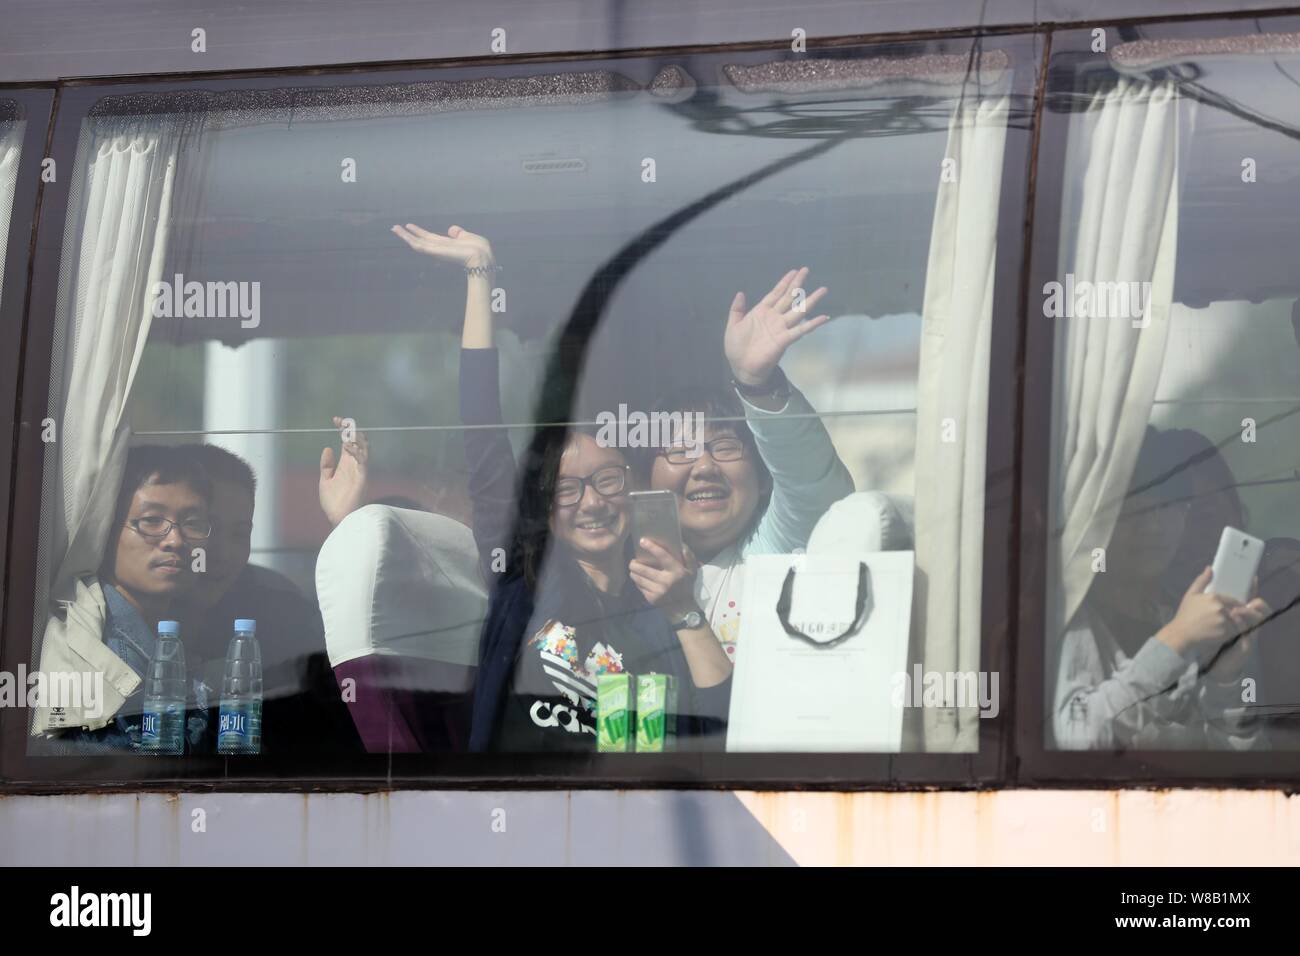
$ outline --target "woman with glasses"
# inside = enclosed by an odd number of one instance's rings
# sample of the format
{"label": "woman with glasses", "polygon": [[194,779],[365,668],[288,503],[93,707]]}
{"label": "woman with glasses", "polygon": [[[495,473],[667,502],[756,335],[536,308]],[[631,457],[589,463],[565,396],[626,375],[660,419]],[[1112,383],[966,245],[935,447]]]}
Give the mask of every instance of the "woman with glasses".
{"label": "woman with glasses", "polygon": [[823,286],[805,297],[801,294],[809,269],[791,270],[750,310],[742,292],[733,298],[724,332],[724,351],[733,377],[730,390],[690,388],[677,391],[671,401],[659,403],[655,411],[699,413],[705,417],[703,448],[685,446],[655,450],[642,462],[650,487],[675,492],[684,542],[701,561],[694,593],[730,660],[735,656],[740,629],[744,559],[753,554],[788,554],[806,546],[815,524],[832,504],[854,491],[852,479],[810,403],[784,376],[779,363],[789,346],[830,320],[828,315],[813,316],[812,308],[828,291]]}
{"label": "woman with glasses", "polygon": [[1264,733],[1244,701],[1242,678],[1258,674],[1253,649],[1256,636],[1250,633],[1270,615],[1268,605],[1258,597],[1243,605],[1223,595],[1206,593],[1213,574],[1206,566],[1185,587],[1176,608],[1163,598],[1162,583],[1183,542],[1195,487],[1189,474],[1184,441],[1177,435],[1148,428],[1128,490],[1104,555],[1104,569],[1094,573],[1091,587],[1058,648],[1053,714],[1056,744],[1062,749],[1250,749],[1264,746]]}
{"label": "woman with glasses", "polygon": [[[180,448],[142,445],[129,451],[98,584],[103,596],[102,642],[140,681],[108,723],[94,730],[79,728],[66,732],[51,745],[54,752],[90,753],[137,749],[139,743],[145,675],[155,647],[158,621],[177,618],[178,603],[194,586],[194,549],[203,547],[212,532],[208,511],[213,489],[206,473]],[[215,702],[215,692],[198,679],[192,679],[186,725],[186,753],[208,753],[212,748],[208,707]],[[104,675],[117,686],[128,676],[121,671]],[[187,671],[193,677],[199,670],[191,659]]]}
{"label": "woman with glasses", "polygon": [[445,236],[408,224],[392,230],[414,250],[464,267],[468,283],[460,369],[460,399],[476,542],[491,595],[481,643],[470,749],[517,751],[594,751],[596,685],[602,674],[668,674],[677,677],[679,706],[678,735],[686,747],[718,744],[728,704],[731,666],[694,601],[691,561],[645,540],[636,559],[629,552],[631,474],[622,451],[598,443],[594,431],[578,427],[539,427],[531,444],[526,477],[521,483],[501,418],[498,363],[489,304],[495,263],[488,240],[453,225]]}

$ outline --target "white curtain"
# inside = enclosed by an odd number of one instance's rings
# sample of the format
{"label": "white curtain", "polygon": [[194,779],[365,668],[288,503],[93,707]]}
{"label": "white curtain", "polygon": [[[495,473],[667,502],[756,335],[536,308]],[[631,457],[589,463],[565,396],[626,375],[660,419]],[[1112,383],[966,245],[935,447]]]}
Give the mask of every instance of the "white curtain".
{"label": "white curtain", "polygon": [[1063,236],[1061,248],[1074,250],[1063,257],[1061,283],[1071,273],[1076,291],[1085,283],[1151,283],[1144,316],[1136,322],[1123,316],[1042,319],[1057,322],[1056,383],[1052,492],[1052,540],[1049,544],[1049,582],[1060,582],[1049,597],[1049,647],[1053,647],[1082,602],[1093,578],[1093,549],[1106,547],[1127,490],[1150,415],[1166,349],[1174,276],[1178,217],[1179,97],[1171,83],[1151,84],[1125,77],[1072,125],[1071,144],[1084,167],[1075,236]]}
{"label": "white curtain", "polygon": [[23,120],[18,122],[0,123],[0,287],[3,279],[8,239],[23,136],[26,124]]}
{"label": "white curtain", "polygon": [[105,670],[110,709],[99,721],[70,712],[51,725],[48,712],[37,712],[33,734],[52,726],[101,726],[122,701],[139,679],[102,644],[103,598],[95,579],[108,539],[129,436],[125,413],[132,384],[149,332],[152,313],[151,289],[162,275],[183,126],[164,117],[84,134],[76,169],[85,171],[71,197],[61,270],[49,415],[58,426],[57,441],[48,446],[42,520],[42,569],[48,591],[37,605],[49,611],[40,653],[43,670]]}
{"label": "white curtain", "polygon": [[[979,671],[988,382],[998,210],[1009,104],[1006,94],[966,97],[952,117],[935,211],[924,298],[918,392],[915,498],[917,580],[914,599],[913,660],[919,656],[926,671]],[[905,727],[905,747],[935,752],[972,752],[978,748],[978,706],[922,709],[923,728]]]}

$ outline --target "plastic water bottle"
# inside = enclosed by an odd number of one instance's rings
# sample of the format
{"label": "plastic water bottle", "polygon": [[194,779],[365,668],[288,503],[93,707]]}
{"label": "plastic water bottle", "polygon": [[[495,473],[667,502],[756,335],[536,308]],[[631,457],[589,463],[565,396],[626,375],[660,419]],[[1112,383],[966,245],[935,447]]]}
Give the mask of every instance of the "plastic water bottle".
{"label": "plastic water bottle", "polygon": [[234,635],[229,645],[224,674],[219,715],[217,750],[221,754],[259,754],[261,749],[261,720],[263,685],[260,650],[256,637],[256,621],[249,619],[239,619],[234,622]]}
{"label": "plastic water bottle", "polygon": [[179,626],[177,621],[165,620],[159,622],[157,642],[145,681],[142,725],[139,749],[152,754],[180,755],[184,753],[187,684],[184,652],[179,637]]}

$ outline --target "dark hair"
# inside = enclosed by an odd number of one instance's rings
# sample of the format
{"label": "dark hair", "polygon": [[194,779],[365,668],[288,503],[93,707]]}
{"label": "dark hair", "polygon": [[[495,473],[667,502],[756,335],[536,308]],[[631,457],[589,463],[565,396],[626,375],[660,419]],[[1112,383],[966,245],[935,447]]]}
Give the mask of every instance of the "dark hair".
{"label": "dark hair", "polygon": [[545,560],[564,562],[564,557],[547,553],[550,546],[550,521],[561,460],[564,452],[576,435],[585,434],[594,438],[596,431],[592,426],[539,425],[524,453],[519,491],[516,523],[511,543],[508,566],[519,568],[530,587],[536,587]]}
{"label": "dark hair", "polygon": [[1176,431],[1164,431],[1148,425],[1135,465],[1127,496],[1131,497],[1139,493],[1150,492],[1167,502],[1181,501],[1190,503],[1194,496],[1194,485],[1192,481],[1187,439]]}
{"label": "dark hair", "polygon": [[1259,594],[1271,608],[1274,619],[1300,602],[1300,540],[1280,537],[1267,540],[1259,575]]}
{"label": "dark hair", "polygon": [[1190,429],[1175,429],[1160,433],[1145,469],[1149,480],[1158,470],[1176,468],[1178,477],[1159,493],[1168,500],[1181,499],[1190,506],[1181,542],[1163,577],[1163,585],[1171,602],[1176,604],[1192,580],[1212,561],[1224,526],[1246,527],[1245,510],[1238,493],[1236,480],[1220,449],[1201,433]]}
{"label": "dark hair", "polygon": [[1211,491],[1199,494],[1193,489],[1191,493],[1200,498],[1215,494],[1230,513],[1228,523],[1239,528],[1246,523],[1245,509],[1238,492],[1236,478],[1219,448],[1200,432],[1190,429],[1174,429],[1167,432],[1171,440],[1177,444],[1177,454],[1183,462],[1190,481],[1194,487],[1198,479],[1210,486]]}
{"label": "dark hair", "polygon": [[191,457],[213,479],[236,483],[254,496],[256,491],[256,476],[251,466],[241,457],[220,446],[209,444],[176,446],[180,450]]}
{"label": "dark hair", "polygon": [[[138,490],[147,485],[187,484],[209,504],[212,496],[211,482],[206,472],[192,455],[185,452],[181,446],[144,445],[131,448],[128,452],[114,512],[114,533],[118,532],[125,523],[133,498]],[[110,564],[114,559],[117,539],[113,537],[106,549],[104,561]]]}
{"label": "dark hair", "polygon": [[[761,493],[758,505],[750,522],[739,537],[742,542],[752,534],[768,507],[772,492],[772,477],[759,451],[753,434],[747,423],[744,406],[734,391],[703,386],[688,386],[658,400],[652,408],[652,414],[663,413],[702,414],[706,424],[731,430],[745,447],[745,459],[753,465],[759,478]],[[638,448],[633,451],[635,467],[648,488],[654,462],[659,453],[659,448]]]}

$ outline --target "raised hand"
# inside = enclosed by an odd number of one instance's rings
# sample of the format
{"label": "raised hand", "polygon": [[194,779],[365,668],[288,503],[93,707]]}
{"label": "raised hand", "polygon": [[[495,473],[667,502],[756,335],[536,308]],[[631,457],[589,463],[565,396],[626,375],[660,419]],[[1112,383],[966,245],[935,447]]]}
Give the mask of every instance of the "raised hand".
{"label": "raised hand", "polygon": [[[353,441],[343,443],[337,462],[332,447],[323,448],[320,459],[320,473],[318,485],[319,502],[332,526],[336,526],[349,514],[362,506],[366,495],[368,464],[368,441],[363,431],[357,430]],[[340,417],[335,415],[332,420],[335,427],[342,429],[345,421]]]}
{"label": "raised hand", "polygon": [[744,292],[737,292],[732,302],[724,335],[724,351],[735,379],[746,386],[760,386],[767,382],[790,344],[831,320],[825,313],[809,320],[805,317],[828,290],[822,286],[804,298],[801,310],[795,308],[795,290],[802,288],[809,271],[808,266],[788,272],[759,303],[747,312]]}
{"label": "raised hand", "polygon": [[445,235],[426,230],[416,224],[408,223],[404,226],[394,225],[391,231],[416,251],[435,258],[455,263],[465,267],[485,267],[495,264],[489,240],[453,224]]}

